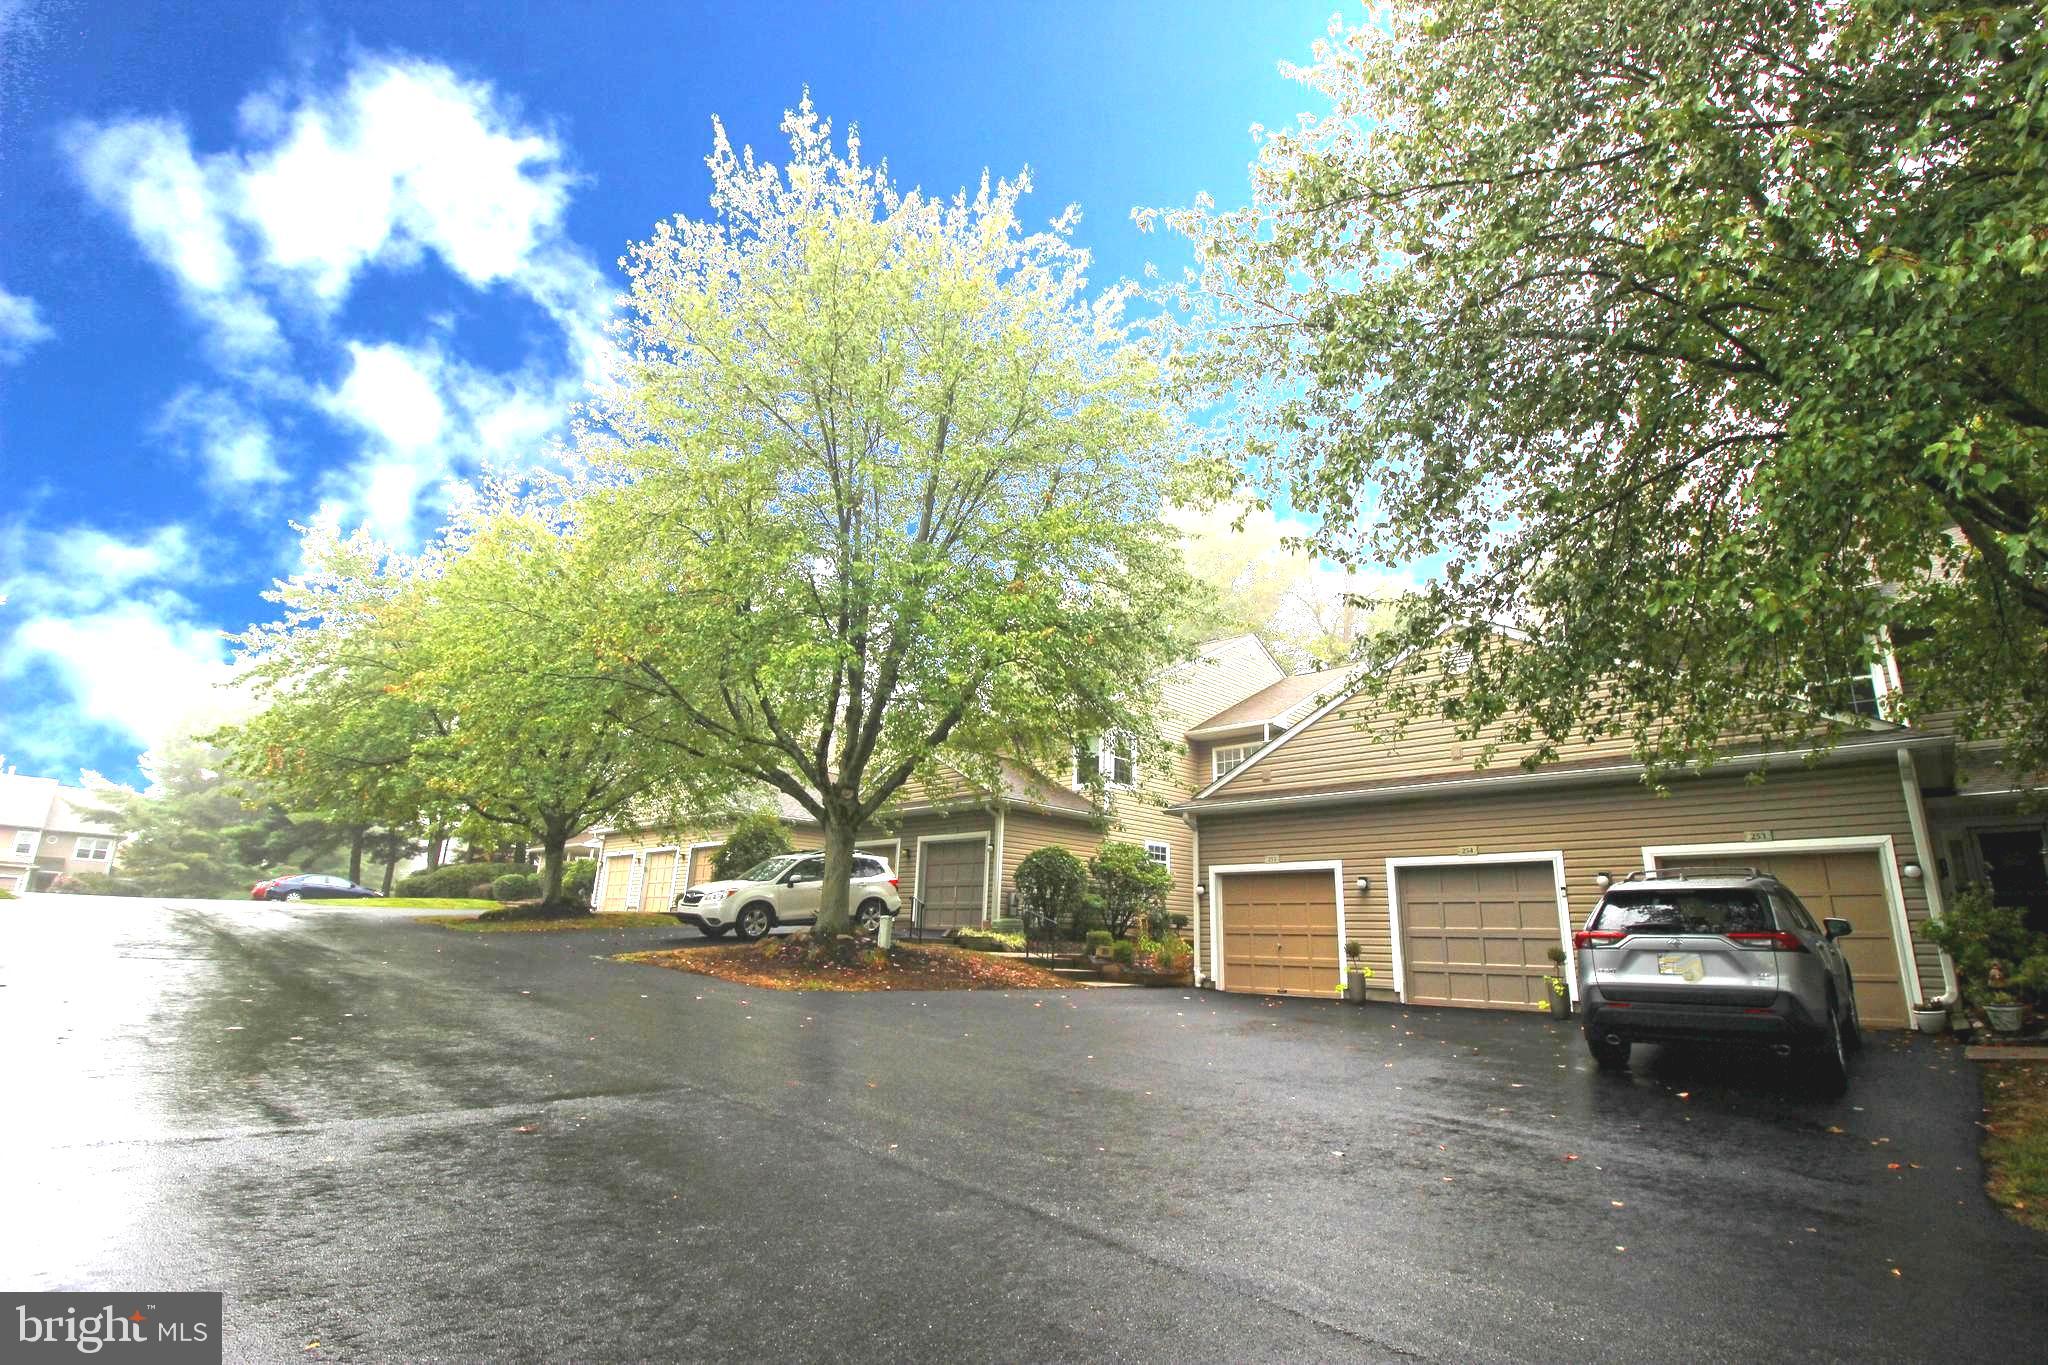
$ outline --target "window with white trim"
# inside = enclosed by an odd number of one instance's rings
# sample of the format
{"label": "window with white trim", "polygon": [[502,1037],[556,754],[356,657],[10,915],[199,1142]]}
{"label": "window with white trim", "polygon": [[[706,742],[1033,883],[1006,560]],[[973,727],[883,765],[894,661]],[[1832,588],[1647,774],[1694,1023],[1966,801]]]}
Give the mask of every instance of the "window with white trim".
{"label": "window with white trim", "polygon": [[1247,761],[1262,745],[1257,741],[1233,745],[1220,745],[1212,749],[1212,781],[1222,777]]}
{"label": "window with white trim", "polygon": [[16,832],[13,847],[14,857],[31,857],[35,854],[37,843],[37,832],[32,830],[21,830]]}
{"label": "window with white trim", "polygon": [[1127,789],[1135,786],[1135,765],[1130,746],[1110,736],[1084,740],[1077,744],[1074,782],[1077,787],[1085,786],[1099,778],[1106,787]]}
{"label": "window with white trim", "polygon": [[81,836],[77,839],[73,855],[74,859],[104,861],[110,860],[114,845],[114,840],[110,838],[86,837]]}
{"label": "window with white trim", "polygon": [[1148,859],[1170,870],[1171,864],[1170,846],[1164,842],[1147,840],[1144,844],[1145,853]]}

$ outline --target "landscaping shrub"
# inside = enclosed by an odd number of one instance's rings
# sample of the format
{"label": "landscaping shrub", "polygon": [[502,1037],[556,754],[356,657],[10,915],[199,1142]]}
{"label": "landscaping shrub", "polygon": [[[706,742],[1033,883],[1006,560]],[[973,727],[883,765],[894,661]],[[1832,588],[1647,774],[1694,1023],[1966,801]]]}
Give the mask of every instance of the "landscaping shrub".
{"label": "landscaping shrub", "polygon": [[578,859],[568,863],[564,869],[561,887],[562,899],[589,906],[593,896],[597,865],[595,859]]}
{"label": "landscaping shrub", "polygon": [[135,896],[143,894],[135,884],[119,879],[108,873],[88,871],[69,873],[57,877],[47,889],[50,893],[116,896]]}
{"label": "landscaping shrub", "polygon": [[1191,959],[1191,950],[1188,944],[1177,935],[1170,933],[1163,938],[1149,945],[1149,950],[1155,970],[1164,973],[1177,973],[1185,971]]}
{"label": "landscaping shrub", "polygon": [[1098,955],[1107,954],[1115,937],[1107,929],[1094,929],[1087,932],[1085,940],[1090,953]]}
{"label": "landscaping shrub", "polygon": [[398,880],[393,889],[394,896],[409,898],[455,898],[475,896],[488,896],[488,891],[476,891],[479,884],[485,884],[508,869],[507,864],[471,863],[456,863],[412,873]]}
{"label": "landscaping shrub", "polygon": [[1132,964],[1135,960],[1137,949],[1136,945],[1132,940],[1125,939],[1112,942],[1107,953],[1113,962],[1127,966]]}
{"label": "landscaping shrub", "polygon": [[952,938],[956,946],[975,951],[1004,952],[1025,952],[1025,937],[1021,934],[975,929],[962,929]]}
{"label": "landscaping shrub", "polygon": [[1972,885],[1956,895],[1943,915],[1929,919],[1924,926],[1924,936],[1951,956],[1966,999],[1975,1004],[1996,1003],[2014,989],[2029,990],[2020,978],[2032,979],[2035,972],[2030,959],[2048,954],[2048,937],[2027,929],[2020,909],[1995,906],[1987,889]]}
{"label": "landscaping shrub", "polygon": [[1101,924],[1119,939],[1126,938],[1134,926],[1158,918],[1163,932],[1166,913],[1166,898],[1172,886],[1172,878],[1167,869],[1149,858],[1141,846],[1115,841],[1104,843],[1088,864],[1100,906]]}
{"label": "landscaping shrub", "polygon": [[1054,925],[1073,924],[1084,907],[1088,881],[1086,868],[1078,858],[1064,848],[1050,846],[1033,851],[1020,862],[1014,875],[1022,910],[1026,913],[1041,916]]}
{"label": "landscaping shrub", "polygon": [[1191,916],[1185,912],[1172,912],[1168,918],[1171,927],[1176,930],[1187,930],[1191,924]]}
{"label": "landscaping shrub", "polygon": [[491,894],[491,883],[486,882],[472,886],[467,893],[468,898],[479,899],[494,899]]}
{"label": "landscaping shrub", "polygon": [[510,873],[496,878],[489,885],[490,897],[501,902],[536,900],[541,896],[541,882],[539,876],[529,873]]}
{"label": "landscaping shrub", "polygon": [[718,880],[732,879],[766,858],[793,851],[787,830],[780,819],[771,813],[760,812],[742,817],[724,844],[717,850],[713,860],[713,877]]}

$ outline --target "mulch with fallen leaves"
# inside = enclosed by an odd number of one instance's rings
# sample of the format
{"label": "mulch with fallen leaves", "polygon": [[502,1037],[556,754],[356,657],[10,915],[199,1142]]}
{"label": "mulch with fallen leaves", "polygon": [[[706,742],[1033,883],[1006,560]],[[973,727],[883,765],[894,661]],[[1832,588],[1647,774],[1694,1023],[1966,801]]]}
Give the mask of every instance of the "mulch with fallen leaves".
{"label": "mulch with fallen leaves", "polygon": [[2048,1232],[2048,1063],[2000,1063],[1981,1066],[1985,1106],[1983,1156],[1986,1168],[1986,1188],[1994,1203],[2025,1224]]}
{"label": "mulch with fallen leaves", "polygon": [[873,949],[848,961],[814,960],[805,936],[770,938],[751,945],[632,952],[618,955],[615,960],[648,964],[708,975],[748,986],[786,990],[886,991],[891,990],[1069,989],[1072,983],[1043,968],[982,953],[935,945],[895,945],[884,958]]}

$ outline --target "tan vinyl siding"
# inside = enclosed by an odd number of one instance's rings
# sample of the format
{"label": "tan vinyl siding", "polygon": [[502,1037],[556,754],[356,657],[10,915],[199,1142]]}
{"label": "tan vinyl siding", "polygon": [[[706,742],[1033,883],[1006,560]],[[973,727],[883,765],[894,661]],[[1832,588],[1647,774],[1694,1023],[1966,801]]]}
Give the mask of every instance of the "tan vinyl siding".
{"label": "tan vinyl siding", "polygon": [[[1348,935],[1363,942],[1375,989],[1394,987],[1385,866],[1387,858],[1562,851],[1572,923],[1581,924],[1600,894],[1592,878],[1603,871],[1617,878],[1642,866],[1643,846],[1743,842],[1751,834],[1769,830],[1773,842],[1757,842],[1757,856],[1768,856],[1775,842],[1803,838],[1890,835],[1897,863],[1917,862],[1898,770],[1888,752],[1872,764],[1773,773],[1760,785],[1721,775],[1673,780],[1669,796],[1658,798],[1632,782],[1498,794],[1201,816],[1200,837],[1203,871],[1218,865],[1341,859]],[[1930,996],[1943,990],[1938,953],[1915,937],[1914,954],[1923,991]],[[1916,925],[1928,915],[1921,883],[1903,880],[1907,918]],[[1363,899],[1354,887],[1360,875],[1371,880]],[[1209,943],[1202,939],[1206,973]]]}

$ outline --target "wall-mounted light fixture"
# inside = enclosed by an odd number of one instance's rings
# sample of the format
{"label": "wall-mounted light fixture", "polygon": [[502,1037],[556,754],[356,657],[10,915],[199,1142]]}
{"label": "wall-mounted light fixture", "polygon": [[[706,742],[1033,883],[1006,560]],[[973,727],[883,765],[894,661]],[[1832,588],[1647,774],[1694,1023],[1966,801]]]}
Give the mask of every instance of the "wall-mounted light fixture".
{"label": "wall-mounted light fixture", "polygon": [[1612,884],[1612,876],[1607,872],[1603,871],[1595,874],[1593,880],[1598,887],[1604,890]]}
{"label": "wall-mounted light fixture", "polygon": [[1362,895],[1368,894],[1370,886],[1370,879],[1366,876],[1361,876],[1356,879],[1355,884],[1357,892]]}
{"label": "wall-mounted light fixture", "polygon": [[1206,888],[1198,883],[1193,889],[1196,897],[1200,898],[1206,896]]}
{"label": "wall-mounted light fixture", "polygon": [[1923,874],[1921,867],[1917,863],[1907,862],[1901,869],[1902,874],[1907,880],[1916,881],[1920,880]]}

